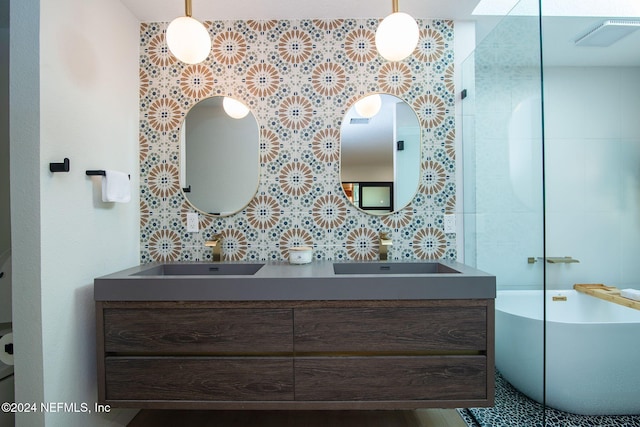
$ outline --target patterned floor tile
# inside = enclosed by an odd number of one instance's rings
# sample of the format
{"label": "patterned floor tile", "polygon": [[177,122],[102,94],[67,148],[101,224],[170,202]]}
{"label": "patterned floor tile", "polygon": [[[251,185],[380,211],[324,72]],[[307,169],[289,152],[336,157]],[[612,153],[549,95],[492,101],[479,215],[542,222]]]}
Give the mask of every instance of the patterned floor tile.
{"label": "patterned floor tile", "polygon": [[470,408],[458,410],[468,426],[473,427],[612,427],[640,427],[640,415],[626,416],[585,416],[566,413],[550,408],[545,408],[541,405],[531,400],[519,392],[496,371],[496,402],[493,408]]}

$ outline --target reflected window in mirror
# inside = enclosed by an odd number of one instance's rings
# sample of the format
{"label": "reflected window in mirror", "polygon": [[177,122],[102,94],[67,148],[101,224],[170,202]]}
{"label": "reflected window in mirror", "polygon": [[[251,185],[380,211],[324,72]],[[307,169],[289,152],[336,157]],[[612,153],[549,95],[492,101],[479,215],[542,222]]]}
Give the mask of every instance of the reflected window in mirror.
{"label": "reflected window in mirror", "polygon": [[343,191],[353,205],[365,212],[377,215],[387,214],[401,209],[408,205],[418,191],[420,178],[421,156],[421,128],[417,115],[407,103],[393,95],[379,94],[382,101],[379,111],[371,117],[364,117],[357,112],[355,105],[359,100],[347,111],[341,126],[341,145],[340,172]]}
{"label": "reflected window in mirror", "polygon": [[225,110],[223,103],[224,97],[216,96],[199,101],[187,113],[181,129],[181,163],[180,178],[185,196],[192,206],[203,213],[224,216],[239,212],[252,200],[258,188],[260,171],[259,150],[259,129],[255,117],[250,112],[241,118],[233,118]]}

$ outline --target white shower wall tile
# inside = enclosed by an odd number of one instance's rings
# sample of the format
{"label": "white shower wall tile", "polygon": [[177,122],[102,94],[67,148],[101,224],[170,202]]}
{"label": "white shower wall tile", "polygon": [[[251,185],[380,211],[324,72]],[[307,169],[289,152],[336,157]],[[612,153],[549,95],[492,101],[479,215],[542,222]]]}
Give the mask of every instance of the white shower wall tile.
{"label": "white shower wall tile", "polygon": [[[640,162],[640,129],[638,97],[628,95],[638,92],[640,68],[586,68],[545,68],[545,185],[548,256],[575,256],[581,264],[561,265],[548,265],[549,287],[569,288],[575,283],[638,284],[638,268],[634,256],[638,253],[640,205],[640,174],[637,166]],[[522,258],[523,248],[518,245],[509,246],[509,241],[529,241],[532,248],[542,249],[542,195],[533,195],[530,202],[522,203],[522,192],[513,187],[513,165],[508,152],[513,146],[508,134],[511,112],[501,112],[497,110],[481,112],[475,117],[476,139],[473,156],[475,172],[475,191],[476,228],[473,245],[465,240],[482,259],[478,261],[478,267],[497,274],[500,288],[537,283],[541,287],[542,280],[540,262],[528,267],[511,262],[503,264],[498,259]],[[504,91],[504,87],[513,86],[511,95],[500,98],[497,102],[511,103],[514,107],[526,97],[539,95],[540,82],[533,78],[537,68],[532,68],[529,80],[513,78],[512,70],[505,69],[505,73],[489,75],[481,94],[489,94],[493,84],[499,94]],[[530,218],[522,216],[523,229],[505,226],[504,212],[522,213],[528,210],[534,215]],[[532,152],[532,166],[541,166],[541,153]],[[536,209],[540,211],[540,218],[535,218]],[[477,103],[482,104],[485,98],[478,98]],[[532,182],[540,179],[531,174]]]}
{"label": "white shower wall tile", "polygon": [[478,240],[476,226],[476,213],[467,213],[463,215],[464,224],[463,229],[465,230],[464,249],[464,255],[465,259],[464,262],[469,265],[475,267],[477,266],[477,242]]}
{"label": "white shower wall tile", "polygon": [[576,139],[566,140],[548,138],[545,146],[546,156],[546,176],[548,184],[546,190],[549,212],[574,212],[578,209],[581,213],[590,212],[615,212],[627,208],[624,201],[625,195],[623,189],[623,175],[629,170],[620,166],[626,163],[622,150],[622,141],[613,139]]}
{"label": "white shower wall tile", "polygon": [[547,212],[584,212],[585,206],[585,168],[587,164],[585,161],[586,153],[584,146],[585,141],[581,139],[565,139],[555,138],[546,140],[545,149],[545,180],[551,184],[546,186],[545,196],[547,201]]}
{"label": "white shower wall tile", "polygon": [[557,138],[621,138],[621,119],[622,111],[620,79],[620,72],[614,68],[593,68],[561,67],[545,69],[545,132]]}
{"label": "white shower wall tile", "polygon": [[[620,255],[619,259],[620,273],[619,281],[616,285],[621,289],[628,288],[632,288],[640,290],[640,264],[638,261],[638,255],[637,242],[640,241],[640,224],[637,212],[625,212],[620,219],[620,231],[626,238],[620,242]],[[640,205],[636,199],[636,206]]]}
{"label": "white shower wall tile", "polygon": [[547,267],[548,283],[551,289],[571,289],[575,283],[602,283],[614,286],[621,281],[621,241],[620,214],[611,212],[591,213],[582,213],[577,217],[575,212],[549,214],[546,219],[546,228],[547,232],[546,247],[548,256],[570,256],[581,261],[576,264],[554,264]]}
{"label": "white shower wall tile", "polygon": [[[476,209],[478,213],[499,212],[521,212],[533,209],[537,209],[541,207],[535,203],[533,207],[525,205],[526,200],[519,199],[510,175],[509,151],[505,144],[499,144],[507,141],[485,141],[490,143],[478,149],[476,164],[477,187],[476,191],[477,203]],[[527,196],[535,198],[530,192]],[[530,180],[534,186],[535,179]]]}
{"label": "white shower wall tile", "polygon": [[[635,148],[630,142],[629,152],[618,156],[605,145],[599,146],[600,140],[616,141],[619,136],[637,138],[640,129],[638,96],[628,96],[639,91],[638,69],[586,69],[585,68],[545,69],[546,171],[546,204],[549,221],[556,223],[562,222],[562,227],[553,225],[553,233],[548,234],[547,239],[551,246],[547,255],[556,256],[551,250],[567,250],[576,247],[583,253],[605,254],[606,264],[616,271],[630,271],[637,262],[630,260],[638,253],[636,232],[639,216],[637,159],[634,155]],[[484,55],[481,45],[476,53],[479,57],[476,72],[480,77],[487,76],[488,86],[480,79],[481,94],[488,97],[477,102],[496,114],[494,118],[478,115],[478,135],[496,139],[508,137],[502,124],[510,122],[511,110],[506,116],[497,114],[509,101],[514,109],[521,100],[531,95],[538,96],[541,83],[536,57],[531,68],[511,69],[508,65],[528,62],[511,54],[527,51],[536,54],[535,49],[519,49],[514,34],[525,32],[536,36],[537,30],[527,31],[527,20],[510,18],[496,30],[495,40],[486,40],[482,43],[493,55]],[[508,149],[509,144],[486,151],[486,140],[478,137],[477,155],[482,159],[477,168],[478,200],[487,196],[488,203],[481,202],[479,212],[490,212],[485,221],[477,221],[477,234],[490,227],[491,232],[484,234],[477,253],[482,253],[485,246],[489,248],[487,262],[504,254],[493,247],[497,236],[502,236],[503,242],[532,239],[530,243],[542,251],[542,202],[538,205],[541,215],[537,218],[520,218],[523,225],[540,226],[531,234],[517,234],[521,230],[499,227],[506,219],[493,213],[518,207],[500,198],[510,198],[508,187],[499,185],[510,181],[494,169],[509,169],[509,162],[499,151]],[[602,264],[594,261],[593,265],[569,265],[552,273],[554,282],[561,283],[602,276]],[[489,270],[508,279],[502,282],[528,283],[530,275],[537,276],[537,285],[542,285],[541,263],[512,272],[512,262],[502,266],[496,261]],[[490,64],[505,64],[505,69],[487,73]],[[532,39],[523,44],[536,47],[540,41]],[[564,227],[574,230],[582,228],[582,235],[573,230],[565,236]],[[572,147],[555,145],[559,142],[572,142]],[[565,216],[561,220],[554,218],[557,212]],[[598,247],[598,239],[609,244]],[[494,93],[501,94],[496,97],[487,96]],[[619,229],[612,227],[617,221]]]}
{"label": "white shower wall tile", "polygon": [[510,200],[513,211],[535,211],[541,209],[543,197],[542,160],[542,144],[540,139],[522,138],[511,137],[509,140],[508,155],[509,153],[508,172],[508,180],[506,180],[510,189],[503,195]]}
{"label": "white shower wall tile", "polygon": [[637,99],[637,94],[640,93],[640,68],[636,67],[629,67],[620,69],[619,83],[621,88],[618,102],[620,106],[620,114],[621,138],[637,138],[640,134],[640,120],[637,119],[640,117],[640,104]]}
{"label": "white shower wall tile", "polygon": [[540,276],[542,268],[540,263],[528,264],[528,257],[539,257],[543,255],[542,239],[543,227],[542,212],[536,213],[513,213],[508,211],[503,213],[480,214],[476,216],[477,262],[478,267],[488,272],[500,272],[497,276],[497,285],[500,290],[506,287],[520,286],[530,288],[541,285]]}
{"label": "white shower wall tile", "polygon": [[[537,100],[541,99],[540,89],[541,83],[541,77],[539,69],[533,68],[521,68],[523,75],[519,78],[511,81],[513,88],[511,94],[511,105],[512,111],[515,110],[522,101],[533,98]],[[541,127],[537,126],[536,125],[535,132],[541,132]],[[537,118],[532,121],[535,122],[539,122]]]}
{"label": "white shower wall tile", "polygon": [[512,95],[512,88],[508,79],[501,81],[502,84],[498,86],[494,85],[493,82],[488,82],[481,80],[476,81],[476,85],[475,90],[477,99],[483,101],[476,103],[475,107],[477,115],[489,114],[493,115],[497,113],[511,113],[512,109],[511,101]]}
{"label": "white shower wall tile", "polygon": [[502,111],[491,113],[479,113],[476,117],[476,137],[478,141],[483,141],[487,139],[506,139],[508,136],[508,124],[511,117],[511,110],[507,111]]}
{"label": "white shower wall tile", "polygon": [[593,139],[584,141],[585,159],[585,194],[585,212],[618,212],[626,208],[623,203],[622,185],[622,173],[628,173],[619,166],[624,163],[621,154],[621,142],[617,139],[609,138],[605,139]]}
{"label": "white shower wall tile", "polygon": [[[622,206],[629,207],[638,207],[640,210],[640,170],[638,166],[640,163],[640,137],[633,139],[626,139],[621,141],[621,161],[620,166],[622,170],[621,175],[621,181],[620,190],[622,194],[621,199]],[[637,210],[628,208],[624,210],[623,214],[631,218],[639,218],[636,214]]]}

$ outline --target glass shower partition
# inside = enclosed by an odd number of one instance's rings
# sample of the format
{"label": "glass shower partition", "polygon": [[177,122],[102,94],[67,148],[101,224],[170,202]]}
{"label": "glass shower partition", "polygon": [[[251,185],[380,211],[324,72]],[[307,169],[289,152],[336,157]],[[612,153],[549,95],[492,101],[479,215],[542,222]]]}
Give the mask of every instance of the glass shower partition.
{"label": "glass shower partition", "polygon": [[[635,368],[640,356],[638,311],[573,291],[574,284],[603,285],[608,287],[640,289],[640,264],[637,260],[640,248],[640,8],[637,1],[619,2],[564,2],[560,11],[558,1],[542,0],[542,48],[544,88],[545,228],[547,255],[553,257],[571,257],[573,261],[547,265],[545,279],[547,291],[553,295],[568,295],[569,301],[549,299],[546,306],[546,391],[547,419],[558,419],[568,413],[586,415],[607,415],[640,414],[640,376]],[[598,418],[598,425],[640,425],[640,416],[633,421],[622,419],[615,420]],[[579,425],[591,425],[597,422],[584,420]]]}
{"label": "glass shower partition", "polygon": [[[477,268],[496,275],[498,295],[496,301],[496,406],[489,410],[478,408],[469,411],[483,425],[503,425],[504,420],[510,420],[511,425],[543,425],[544,415],[544,310],[544,285],[545,265],[543,169],[542,67],[540,49],[540,25],[538,0],[521,0],[477,46],[474,52],[463,64],[462,76],[463,84],[463,166],[464,262]],[[521,392],[533,399],[527,400]]]}

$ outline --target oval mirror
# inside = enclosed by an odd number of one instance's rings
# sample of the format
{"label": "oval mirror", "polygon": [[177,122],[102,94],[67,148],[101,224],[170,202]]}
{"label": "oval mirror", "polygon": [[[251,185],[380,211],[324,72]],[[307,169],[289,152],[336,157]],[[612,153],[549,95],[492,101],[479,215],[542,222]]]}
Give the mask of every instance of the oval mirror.
{"label": "oval mirror", "polygon": [[187,113],[181,129],[181,157],[180,180],[186,199],[196,208],[206,214],[225,216],[241,211],[251,200],[257,191],[260,171],[259,148],[259,130],[256,120],[247,107],[244,112],[225,111],[223,104],[225,97],[216,96],[199,101]]}
{"label": "oval mirror", "polygon": [[341,126],[341,150],[340,169],[342,187],[347,197],[353,205],[365,212],[378,215],[387,214],[401,209],[411,202],[419,187],[421,158],[421,132],[420,123],[414,110],[400,98],[386,94],[373,94],[360,99],[347,111]]}

